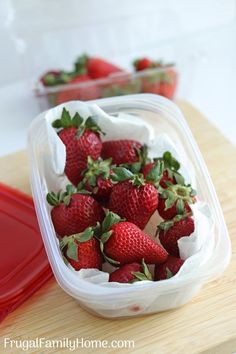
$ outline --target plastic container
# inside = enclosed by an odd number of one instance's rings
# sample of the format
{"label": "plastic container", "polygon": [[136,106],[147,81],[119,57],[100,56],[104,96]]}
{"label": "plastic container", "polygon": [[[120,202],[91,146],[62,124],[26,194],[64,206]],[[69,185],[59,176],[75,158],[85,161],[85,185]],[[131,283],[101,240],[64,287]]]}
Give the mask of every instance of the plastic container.
{"label": "plastic container", "polygon": [[[44,156],[50,153],[45,132],[44,113],[40,115],[32,122],[29,132],[28,146],[30,159],[31,173],[31,182],[37,215],[46,250],[55,276],[59,284],[65,291],[78,300],[83,307],[101,316],[112,318],[127,316],[135,316],[167,310],[181,306],[193,298],[205,283],[210,281],[221,274],[229,262],[231,253],[230,242],[221,209],[211,180],[205,164],[191,132],[182,114],[175,104],[161,96],[145,94],[110,98],[91,102],[96,104],[106,112],[114,116],[118,113],[123,112],[138,116],[152,124],[159,133],[166,132],[174,142],[177,148],[184,150],[188,161],[192,163],[196,176],[196,188],[198,192],[198,198],[207,202],[211,210],[214,221],[214,251],[206,262],[201,263],[192,273],[174,277],[167,280],[156,282],[135,283],[128,287],[121,287],[117,288],[100,286],[79,278],[64,264],[50,217],[50,210],[45,200],[47,189],[47,183],[44,179]],[[69,110],[70,104],[64,105]]]}
{"label": "plastic container", "polygon": [[3,251],[0,258],[0,322],[10,312],[11,312],[43,285],[52,275],[51,269],[46,256],[38,225],[33,203],[32,198],[18,191],[0,183],[0,226],[1,230],[0,234],[1,248]]}
{"label": "plastic container", "polygon": [[174,98],[176,92],[178,80],[178,76],[176,67],[172,65],[161,68],[151,69],[134,73],[115,73],[106,78],[102,79],[92,80],[87,82],[67,84],[50,87],[46,87],[39,81],[36,85],[34,92],[39,101],[40,107],[43,110],[71,100],[80,100],[85,101],[93,99],[97,99],[115,96],[143,93],[150,93],[159,94],[170,99]]}

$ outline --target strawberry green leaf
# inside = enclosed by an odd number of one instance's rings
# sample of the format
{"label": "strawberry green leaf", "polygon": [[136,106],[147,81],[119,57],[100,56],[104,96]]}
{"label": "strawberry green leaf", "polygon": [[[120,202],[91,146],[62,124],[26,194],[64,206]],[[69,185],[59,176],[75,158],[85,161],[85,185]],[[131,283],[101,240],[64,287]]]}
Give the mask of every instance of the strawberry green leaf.
{"label": "strawberry green leaf", "polygon": [[152,280],[152,276],[151,272],[150,272],[148,267],[143,258],[142,260],[142,264],[144,275],[145,275],[147,280]]}
{"label": "strawberry green leaf", "polygon": [[134,279],[133,282],[135,282],[135,280],[138,281],[136,280],[140,281],[151,280],[153,279],[148,279],[144,273],[140,272],[132,272],[132,275],[134,275],[136,279]]}
{"label": "strawberry green leaf", "polygon": [[97,176],[102,177],[100,178],[106,179],[110,177],[110,172],[112,159],[110,158],[106,160],[102,160],[101,158],[96,159],[98,160],[94,160],[89,156],[88,155],[87,162],[87,169],[82,172],[84,176],[83,182],[86,184],[88,181],[91,186],[95,187],[97,183]]}
{"label": "strawberry green leaf", "polygon": [[77,127],[79,128],[83,122],[83,118],[80,116],[78,112],[77,111],[72,119],[73,126]]}
{"label": "strawberry green leaf", "polygon": [[61,123],[63,128],[71,127],[72,126],[72,122],[71,117],[69,111],[68,112],[64,106],[61,117]]}
{"label": "strawberry green leaf", "polygon": [[51,205],[53,206],[57,206],[60,202],[59,198],[58,197],[54,192],[49,192],[51,193],[47,193],[46,198],[47,202]]}
{"label": "strawberry green leaf", "polygon": [[159,182],[162,177],[164,170],[164,165],[163,161],[157,161],[153,167],[149,172],[146,178],[147,181],[154,182]]}
{"label": "strawberry green leaf", "polygon": [[158,228],[158,232],[161,230],[165,231],[170,230],[168,229],[174,225],[174,221],[172,220],[168,220],[170,221],[164,221],[159,224],[157,228]]}
{"label": "strawberry green leaf", "polygon": [[123,167],[115,167],[112,169],[111,180],[115,182],[119,182],[123,181],[128,180],[134,177],[134,174],[130,171],[127,169]]}
{"label": "strawberry green leaf", "polygon": [[89,228],[85,229],[82,233],[76,234],[74,236],[75,239],[81,243],[87,242],[88,241],[93,237],[94,233],[94,232],[92,227],[87,227]]}
{"label": "strawberry green leaf", "polygon": [[110,229],[112,226],[113,225],[123,220],[116,214],[110,211],[108,211],[103,221],[102,225],[102,229],[103,233],[105,233],[110,230]]}
{"label": "strawberry green leaf", "polygon": [[134,175],[132,179],[132,184],[135,186],[139,187],[145,184],[145,180],[143,174],[139,173],[139,174]]}
{"label": "strawberry green leaf", "polygon": [[142,166],[141,162],[134,162],[136,163],[128,164],[127,165],[127,169],[128,169],[134,174],[136,174],[140,172]]}
{"label": "strawberry green leaf", "polygon": [[63,203],[67,206],[69,206],[71,199],[71,195],[66,195],[63,200]]}
{"label": "strawberry green leaf", "polygon": [[164,197],[163,194],[165,190],[166,189],[162,188],[160,184],[159,184],[157,189],[159,193],[159,195]]}
{"label": "strawberry green leaf", "polygon": [[75,114],[73,118],[71,118],[71,116],[68,110],[64,107],[62,111],[61,118],[54,121],[52,124],[53,127],[58,129],[61,128],[75,127],[77,128],[81,126],[83,122],[83,118],[80,116],[78,112],[76,113]]}
{"label": "strawberry green leaf", "polygon": [[166,168],[169,168],[175,171],[178,171],[180,167],[180,163],[175,159],[169,151],[166,151],[163,155],[163,157],[162,157]]}
{"label": "strawberry green leaf", "polygon": [[56,119],[56,120],[52,122],[52,127],[54,128],[58,128],[56,129],[62,128],[62,126],[61,119]]}
{"label": "strawberry green leaf", "polygon": [[142,166],[148,163],[149,161],[150,163],[150,159],[148,157],[148,148],[146,144],[145,144],[140,148],[135,148],[137,155],[139,158],[139,162],[140,162]]}
{"label": "strawberry green leaf", "polygon": [[67,195],[72,195],[76,193],[77,192],[77,188],[71,184],[68,184],[66,187],[66,191]]}
{"label": "strawberry green leaf", "polygon": [[92,117],[88,117],[86,121],[85,122],[85,127],[90,130],[96,133],[102,133],[104,136],[105,134],[98,125]]}
{"label": "strawberry green leaf", "polygon": [[185,183],[184,177],[180,174],[178,172],[174,172],[174,173],[173,175],[177,183],[177,184],[182,185],[186,184]]}
{"label": "strawberry green leaf", "polygon": [[112,259],[111,258],[107,256],[103,253],[103,255],[106,261],[112,265],[116,266],[120,265],[120,262]]}
{"label": "strawberry green leaf", "polygon": [[89,185],[95,187],[96,186],[97,178],[95,175],[92,175],[87,178],[87,179],[89,183]]}
{"label": "strawberry green leaf", "polygon": [[147,280],[146,275],[141,272],[132,272],[132,276],[133,274],[137,280],[142,281]]}
{"label": "strawberry green leaf", "polygon": [[176,200],[176,196],[173,192],[169,190],[168,192],[166,189],[166,194],[168,195],[167,199],[165,201],[165,210],[166,210],[172,207],[174,204]]}
{"label": "strawberry green leaf", "polygon": [[183,214],[185,211],[185,206],[184,201],[180,198],[177,200],[176,207],[177,214]]}
{"label": "strawberry green leaf", "polygon": [[112,234],[112,230],[108,231],[102,234],[101,239],[101,240],[103,244],[106,243],[111,236]]}
{"label": "strawberry green leaf", "polygon": [[167,187],[169,187],[173,184],[169,181],[165,180],[164,182]]}
{"label": "strawberry green leaf", "polygon": [[164,221],[160,223],[157,227],[157,230],[156,237],[160,230],[166,231],[165,232],[169,230],[175,223],[188,217],[192,215],[192,213],[190,212],[182,214],[177,214],[173,219]]}
{"label": "strawberry green leaf", "polygon": [[75,68],[75,73],[78,74],[83,74],[87,73],[87,63],[89,59],[88,55],[84,54],[82,55],[78,58],[74,64]]}
{"label": "strawberry green leaf", "polygon": [[99,240],[101,235],[101,224],[98,222],[97,222],[95,227],[93,227],[94,235],[96,238],[97,239]]}
{"label": "strawberry green leaf", "polygon": [[68,245],[68,249],[67,247],[66,253],[67,257],[73,260],[78,261],[78,245],[74,242],[69,242]]}

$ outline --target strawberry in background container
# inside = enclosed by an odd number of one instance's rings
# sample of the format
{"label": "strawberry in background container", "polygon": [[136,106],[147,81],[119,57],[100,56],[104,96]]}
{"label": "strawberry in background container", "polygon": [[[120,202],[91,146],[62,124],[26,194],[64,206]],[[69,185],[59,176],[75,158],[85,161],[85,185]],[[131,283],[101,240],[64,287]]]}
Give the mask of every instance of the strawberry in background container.
{"label": "strawberry in background container", "polygon": [[102,95],[100,84],[97,80],[106,78],[112,74],[123,71],[121,68],[101,58],[94,57],[90,57],[85,54],[79,57],[74,64],[74,71],[68,72],[57,70],[52,70],[46,73],[41,77],[40,82],[46,87],[56,87],[59,85],[63,85],[57,92],[49,94],[49,101],[54,105],[73,100],[83,100],[85,101],[100,98]]}
{"label": "strawberry in background container", "polygon": [[140,93],[151,93],[158,94],[173,100],[177,87],[177,72],[174,64],[165,64],[160,61],[155,61],[145,57],[135,60],[133,64],[134,71],[122,68],[109,61],[99,57],[95,57],[84,54],[76,60],[72,71],[56,70],[50,70],[41,77],[36,89],[36,95],[40,98],[47,99],[49,106],[54,106],[72,100],[79,100],[86,101],[100,98]]}
{"label": "strawberry in background container", "polygon": [[[142,72],[150,69],[150,75],[142,78],[142,86],[141,91],[145,93],[151,93],[158,94],[167,98],[173,99],[177,86],[177,72],[173,64],[165,64],[161,61],[153,61],[146,57],[135,60],[134,67],[137,72]],[[159,72],[153,72],[152,69],[159,69]]]}

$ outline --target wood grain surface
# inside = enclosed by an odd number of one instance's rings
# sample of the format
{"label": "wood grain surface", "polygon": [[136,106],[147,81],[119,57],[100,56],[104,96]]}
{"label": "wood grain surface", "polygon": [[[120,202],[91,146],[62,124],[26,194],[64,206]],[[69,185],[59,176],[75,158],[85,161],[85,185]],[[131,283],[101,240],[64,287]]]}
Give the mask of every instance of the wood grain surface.
{"label": "wood grain surface", "polygon": [[[178,102],[179,106],[182,110],[195,136],[208,167],[221,203],[233,246],[233,255],[231,263],[223,275],[218,279],[204,286],[200,294],[188,304],[179,309],[138,318],[114,320],[99,318],[82,309],[75,300],[61,290],[53,278],[14,312],[5,319],[0,326],[0,353],[9,353],[13,354],[22,353],[22,349],[3,347],[4,338],[19,339],[34,339],[38,337],[49,339],[60,339],[68,337],[69,339],[100,340],[107,340],[109,345],[113,345],[112,340],[129,340],[134,341],[134,348],[78,348],[75,353],[133,353],[184,354],[196,353],[213,354],[231,354],[236,352],[236,261],[235,257],[236,245],[236,190],[235,186],[236,178],[236,148],[192,106],[185,102]],[[23,191],[30,193],[28,174],[28,165],[26,153],[23,151],[0,159],[0,180]],[[70,353],[69,349],[30,349],[25,353]]]}

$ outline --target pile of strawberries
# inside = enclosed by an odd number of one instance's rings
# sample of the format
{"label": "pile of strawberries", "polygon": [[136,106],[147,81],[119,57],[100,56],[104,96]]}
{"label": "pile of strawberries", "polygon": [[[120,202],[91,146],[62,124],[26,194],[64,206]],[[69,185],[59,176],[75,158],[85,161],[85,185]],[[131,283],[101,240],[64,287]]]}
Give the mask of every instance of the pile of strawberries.
{"label": "pile of strawberries", "polygon": [[[68,184],[65,191],[52,192],[47,194],[47,202],[52,205],[51,217],[56,233],[60,241],[60,247],[65,261],[69,263],[76,271],[85,268],[96,268],[102,271],[103,263],[107,262],[118,268],[110,274],[109,281],[116,282],[132,282],[146,280],[156,280],[166,279],[176,274],[184,262],[179,256],[178,240],[182,237],[191,235],[195,229],[190,205],[196,201],[195,192],[190,185],[186,185],[183,176],[179,173],[180,163],[167,151],[160,157],[149,160],[147,147],[134,140],[112,140],[103,142],[101,138],[104,134],[91,116],[84,120],[78,112],[72,117],[64,107],[60,118],[55,120],[52,124],[66,148],[66,157],[65,174],[72,184]],[[155,235],[148,235],[143,231],[152,216],[157,211],[163,220],[157,227]],[[154,277],[150,272],[149,265],[155,265]]]}
{"label": "pile of strawberries", "polygon": [[[59,70],[51,70],[45,73],[40,79],[41,83],[46,87],[52,87],[60,85],[66,85],[57,92],[50,93],[48,98],[55,104],[60,104],[72,100],[91,100],[104,97],[138,93],[152,93],[161,95],[171,99],[173,98],[177,84],[177,71],[173,69],[173,65],[165,64],[160,61],[154,61],[146,57],[135,60],[133,64],[135,72],[145,72],[146,74],[134,78],[132,74],[126,70],[117,66],[110,62],[101,58],[83,55],[78,58],[74,64],[73,70],[69,71]],[[97,80],[109,77],[109,81],[106,83]],[[150,69],[159,69],[161,70],[151,72]],[[67,87],[65,86],[72,83],[72,87]],[[81,84],[74,87],[73,84]]]}

